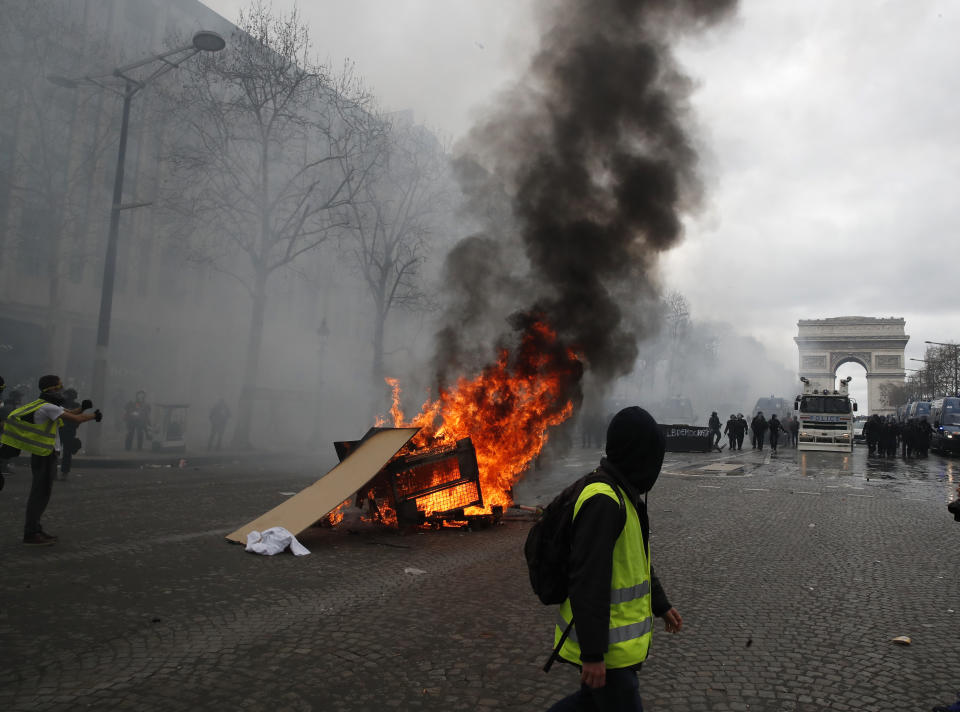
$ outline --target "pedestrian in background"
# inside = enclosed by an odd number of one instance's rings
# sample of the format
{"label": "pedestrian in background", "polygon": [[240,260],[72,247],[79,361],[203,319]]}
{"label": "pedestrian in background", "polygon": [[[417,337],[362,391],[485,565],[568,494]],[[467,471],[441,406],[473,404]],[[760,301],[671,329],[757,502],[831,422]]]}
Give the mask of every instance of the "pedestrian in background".
{"label": "pedestrian in background", "polygon": [[0,406],[0,420],[5,421],[11,412],[22,404],[22,392],[15,388],[10,391]]}
{"label": "pedestrian in background", "polygon": [[146,393],[141,390],[136,393],[134,401],[128,402],[125,408],[125,420],[127,427],[125,442],[125,450],[130,452],[135,437],[138,451],[142,450],[144,437],[150,438],[149,430],[150,426],[150,407],[146,400]]}
{"label": "pedestrian in background", "polygon": [[[682,628],[682,618],[669,602],[649,560],[649,520],[643,496],[651,490],[659,475],[665,452],[665,440],[654,418],[637,406],[622,409],[608,425],[605,457],[598,468],[616,484],[621,497],[605,482],[592,482],[582,489],[574,507],[569,572],[569,597],[559,608],[564,627],[573,622],[571,632],[559,650],[560,659],[580,667],[581,690],[553,704],[549,712],[572,712],[576,710],[642,710],[636,671],[646,658],[652,637],[653,617],[663,617],[666,631],[676,633]],[[554,645],[559,643],[564,633],[559,624],[554,628]]]}
{"label": "pedestrian in background", "polygon": [[933,429],[926,416],[921,416],[920,420],[916,423],[917,432],[916,437],[917,442],[918,456],[924,458],[928,457],[930,442],[933,433]]}
{"label": "pedestrian in background", "polygon": [[897,454],[898,444],[898,437],[903,447],[903,455],[904,459],[909,458],[912,440],[912,431],[908,423],[901,424],[892,416],[888,416],[882,430],[880,447],[882,450],[882,457],[895,458]]}
{"label": "pedestrian in background", "polygon": [[877,453],[879,440],[882,434],[883,427],[878,414],[873,414],[867,420],[864,425],[863,432],[868,451],[868,455],[873,455]]}
{"label": "pedestrian in background", "polygon": [[752,420],[750,426],[754,450],[755,449],[763,450],[763,442],[767,426],[767,422],[763,415],[763,411],[758,411]]}
{"label": "pedestrian in background", "polygon": [[737,441],[737,449],[742,451],[742,445],[748,430],[748,424],[742,413],[737,413],[737,429],[736,433]]}
{"label": "pedestrian in background", "polygon": [[736,449],[736,434],[739,428],[739,427],[735,414],[730,414],[729,418],[724,427],[724,432],[727,436],[729,446],[731,451]]}
{"label": "pedestrian in background", "polygon": [[64,409],[63,387],[60,378],[55,375],[44,375],[39,380],[40,398],[11,412],[0,440],[5,445],[31,453],[32,484],[27,501],[23,543],[29,545],[51,545],[57,542],[57,537],[43,531],[40,521],[52,493],[52,484],[56,476],[58,457],[62,447],[60,439],[60,424],[65,421],[80,423],[95,419],[99,422],[102,417],[99,410],[92,414],[84,414],[78,409],[70,411]]}
{"label": "pedestrian in background", "polygon": [[783,427],[776,414],[777,413],[772,413],[768,424],[770,444],[773,452],[777,452],[780,435],[783,431]]}
{"label": "pedestrian in background", "polygon": [[207,451],[214,449],[215,442],[215,449],[219,451],[221,449],[222,439],[227,423],[231,416],[230,409],[221,397],[211,410],[209,416],[211,430],[208,442]]}
{"label": "pedestrian in background", "polygon": [[716,411],[713,411],[708,421],[711,437],[711,449],[717,448],[719,442],[721,438],[721,422]]}
{"label": "pedestrian in background", "polygon": [[[5,423],[11,412],[21,405],[22,399],[22,394],[18,389],[14,389],[2,400],[0,400],[0,438],[2,434]],[[0,445],[0,475],[6,475],[13,474],[13,466],[9,464],[11,460],[18,456],[19,452],[14,448],[6,446]],[[4,391],[6,387],[4,383]]]}
{"label": "pedestrian in background", "polygon": [[789,432],[791,440],[791,444],[793,448],[798,448],[798,439],[800,424],[798,417],[793,414],[789,426]]}

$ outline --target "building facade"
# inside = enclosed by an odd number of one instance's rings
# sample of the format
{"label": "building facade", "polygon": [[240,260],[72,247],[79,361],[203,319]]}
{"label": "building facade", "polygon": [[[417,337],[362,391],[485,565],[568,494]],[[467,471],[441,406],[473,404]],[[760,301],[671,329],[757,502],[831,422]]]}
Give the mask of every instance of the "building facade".
{"label": "building facade", "polygon": [[[196,0],[13,0],[0,4],[0,58],[7,70],[0,74],[0,166],[0,376],[32,397],[38,375],[54,372],[88,395],[91,381],[123,99],[107,90],[88,87],[65,89],[46,80],[49,75],[94,76],[184,42],[200,29],[213,30],[229,40],[238,28]],[[153,403],[188,403],[191,407],[189,432],[194,445],[202,441],[209,409],[221,395],[236,409],[250,316],[249,294],[226,275],[194,260],[169,233],[175,228],[153,204],[121,211],[109,350],[105,413],[114,445],[120,440],[123,404],[143,389]],[[357,365],[369,340],[369,321],[357,304],[366,302],[365,287],[325,250],[298,261],[298,273],[272,282],[267,309],[255,428],[263,441],[306,443],[318,427],[316,416],[298,420],[293,428],[281,417],[291,406],[318,411],[327,399],[357,404],[329,415],[328,428],[339,438],[353,436],[369,423],[369,408],[358,404],[355,381],[323,372],[333,362]],[[122,204],[152,203],[168,179],[161,158],[165,127],[151,83],[132,100]]]}

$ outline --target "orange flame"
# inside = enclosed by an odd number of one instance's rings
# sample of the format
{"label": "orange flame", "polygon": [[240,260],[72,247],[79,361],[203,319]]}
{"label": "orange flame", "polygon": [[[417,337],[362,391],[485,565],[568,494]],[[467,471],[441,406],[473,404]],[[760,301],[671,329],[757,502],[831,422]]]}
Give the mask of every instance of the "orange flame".
{"label": "orange flame", "polygon": [[406,422],[400,403],[400,386],[396,379],[386,379],[393,392],[393,403],[390,411],[395,427],[421,427],[411,444],[415,448],[426,448],[450,444],[469,436],[476,451],[485,510],[474,509],[470,514],[489,512],[492,505],[509,506],[512,502],[509,492],[547,442],[549,428],[567,420],[573,412],[573,401],[582,373],[582,365],[574,352],[559,343],[555,332],[541,319],[528,324],[515,351],[501,349],[496,361],[471,380],[462,376],[452,388],[441,390],[439,397],[424,403],[419,414]]}

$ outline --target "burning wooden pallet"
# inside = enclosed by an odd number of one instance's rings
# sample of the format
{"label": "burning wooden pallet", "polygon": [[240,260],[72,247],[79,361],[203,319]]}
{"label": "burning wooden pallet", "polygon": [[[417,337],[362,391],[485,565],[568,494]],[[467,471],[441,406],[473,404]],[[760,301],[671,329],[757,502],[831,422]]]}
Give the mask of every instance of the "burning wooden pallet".
{"label": "burning wooden pallet", "polygon": [[[476,453],[470,437],[457,440],[456,444],[425,450],[416,450],[408,443],[357,493],[356,506],[368,504],[375,517],[387,523],[395,523],[402,528],[424,524],[441,525],[453,522],[485,524],[497,522],[502,514],[502,507],[491,507],[489,513],[479,512],[484,506]],[[338,456],[343,462],[355,448],[379,429],[371,429],[362,441],[343,441],[335,443]]]}

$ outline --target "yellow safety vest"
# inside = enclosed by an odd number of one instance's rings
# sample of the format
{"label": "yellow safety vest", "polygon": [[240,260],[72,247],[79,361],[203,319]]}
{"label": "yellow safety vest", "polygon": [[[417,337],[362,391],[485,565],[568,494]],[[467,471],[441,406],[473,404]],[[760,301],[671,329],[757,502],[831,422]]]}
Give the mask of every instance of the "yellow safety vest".
{"label": "yellow safety vest", "polygon": [[[626,522],[614,546],[611,582],[610,616],[607,651],[604,656],[605,665],[611,669],[631,667],[646,660],[652,637],[653,626],[650,563],[643,545],[642,530],[637,512],[630,499],[621,489],[626,510]],[[583,503],[592,496],[605,495],[619,503],[616,493],[607,483],[598,482],[586,485],[576,502],[573,515],[575,519]],[[560,657],[576,664],[581,663],[575,622],[559,653]],[[571,603],[569,598],[560,606],[560,619],[555,627],[554,646],[558,644],[563,632],[572,619]]]}
{"label": "yellow safety vest", "polygon": [[50,421],[41,427],[22,418],[36,411],[49,401],[38,399],[11,412],[5,422],[0,442],[18,449],[42,456],[49,455],[53,452],[58,428],[63,420]]}

